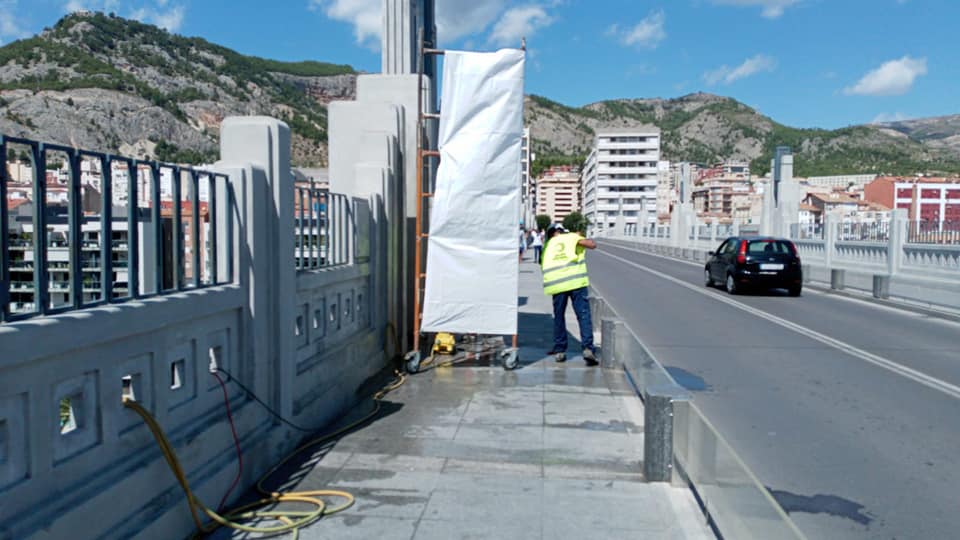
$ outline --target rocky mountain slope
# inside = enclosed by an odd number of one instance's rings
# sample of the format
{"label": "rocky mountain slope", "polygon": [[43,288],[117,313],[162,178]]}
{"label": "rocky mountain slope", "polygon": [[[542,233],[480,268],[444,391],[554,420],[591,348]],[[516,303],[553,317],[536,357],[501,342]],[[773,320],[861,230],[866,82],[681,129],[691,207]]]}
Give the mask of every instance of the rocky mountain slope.
{"label": "rocky mountain slope", "polygon": [[955,115],[902,121],[878,124],[878,127],[905,135],[910,138],[922,142],[929,147],[949,149],[960,156],[960,114]]}
{"label": "rocky mountain slope", "polygon": [[332,99],[350,99],[355,91],[355,71],[348,66],[311,62],[287,63],[246,56],[200,39],[173,35],[153,26],[100,13],[78,13],[69,15],[39,35],[0,48],[0,133],[93,149],[190,163],[208,160],[216,150],[220,121],[230,114],[263,114],[285,119],[293,130],[293,161],[300,166],[326,164],[326,104]]}
{"label": "rocky mountain slope", "polygon": [[[74,13],[37,36],[0,47],[0,133],[140,157],[191,163],[211,160],[216,152],[220,121],[230,114],[266,114],[286,120],[293,130],[293,161],[298,166],[324,166],[327,160],[326,105],[333,99],[353,99],[357,74],[349,66],[312,62],[287,63],[247,56],[200,39],[174,35],[153,26],[100,13]],[[776,145],[790,145],[797,155],[797,175],[881,172],[906,175],[918,172],[960,172],[960,116],[851,127],[837,130],[797,129],[785,126],[730,98],[700,93],[673,99],[641,99],[605,101],[574,109],[539,96],[527,97],[526,120],[531,129],[539,166],[553,162],[574,162],[585,157],[597,129],[609,126],[629,127],[655,124],[663,132],[663,159],[708,162],[730,159],[751,160],[755,172],[765,173]]]}
{"label": "rocky mountain slope", "polygon": [[960,172],[960,149],[945,143],[960,135],[960,121],[950,125],[932,118],[930,124],[943,129],[921,130],[922,121],[914,121],[917,128],[866,125],[832,130],[791,128],[778,123],[734,99],[703,93],[697,93],[674,99],[641,99],[604,101],[577,108],[568,107],[539,96],[528,96],[527,101],[527,121],[530,126],[534,150],[544,157],[560,160],[565,156],[585,156],[596,130],[602,127],[624,127],[655,126],[661,128],[663,158],[669,160],[687,160],[707,163],[727,159],[751,161],[754,172],[766,173],[776,145],[790,145],[796,154],[797,174],[802,176],[870,172],[912,174],[918,172]]}

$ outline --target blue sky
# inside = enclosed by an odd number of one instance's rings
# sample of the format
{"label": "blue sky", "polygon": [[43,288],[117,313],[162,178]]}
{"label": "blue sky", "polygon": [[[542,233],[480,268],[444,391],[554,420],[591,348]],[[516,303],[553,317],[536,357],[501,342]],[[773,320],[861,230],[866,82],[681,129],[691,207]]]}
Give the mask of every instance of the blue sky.
{"label": "blue sky", "polygon": [[[444,47],[482,50],[518,45],[520,36],[526,36],[530,53],[527,91],[575,106],[612,98],[673,97],[700,90],[733,97],[791,126],[833,128],[879,120],[960,114],[960,45],[953,28],[960,19],[960,0],[522,0],[437,0],[440,38]],[[197,35],[245,53],[284,60],[309,59],[349,64],[364,71],[379,71],[379,0],[17,0],[0,0],[0,40],[5,43],[38,32],[71,10],[82,8],[103,10],[161,25],[182,35]]]}

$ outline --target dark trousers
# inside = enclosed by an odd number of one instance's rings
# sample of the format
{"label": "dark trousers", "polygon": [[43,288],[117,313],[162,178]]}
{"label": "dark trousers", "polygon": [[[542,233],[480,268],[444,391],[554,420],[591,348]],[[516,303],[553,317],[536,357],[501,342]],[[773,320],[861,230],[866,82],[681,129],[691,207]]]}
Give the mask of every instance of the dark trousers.
{"label": "dark trousers", "polygon": [[595,350],[593,340],[593,332],[588,292],[588,287],[578,289],[553,295],[554,333],[554,351],[567,351],[567,334],[565,320],[565,315],[568,299],[572,301],[574,311],[578,320],[583,349]]}
{"label": "dark trousers", "polygon": [[539,264],[543,263],[542,262],[541,258],[542,256],[542,247],[540,246],[533,246],[535,261]]}

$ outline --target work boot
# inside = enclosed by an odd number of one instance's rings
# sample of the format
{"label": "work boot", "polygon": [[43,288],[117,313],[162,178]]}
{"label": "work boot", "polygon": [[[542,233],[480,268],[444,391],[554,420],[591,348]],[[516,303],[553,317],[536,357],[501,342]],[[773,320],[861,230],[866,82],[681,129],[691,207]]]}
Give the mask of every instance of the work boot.
{"label": "work boot", "polygon": [[583,349],[583,356],[585,363],[589,366],[597,366],[598,362],[596,359],[594,351],[590,349]]}

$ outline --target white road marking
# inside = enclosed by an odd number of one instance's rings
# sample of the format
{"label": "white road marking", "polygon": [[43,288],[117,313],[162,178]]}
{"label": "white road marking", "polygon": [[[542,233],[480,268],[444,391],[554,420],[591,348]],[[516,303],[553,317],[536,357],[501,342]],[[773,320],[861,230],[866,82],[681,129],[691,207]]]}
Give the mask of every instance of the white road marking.
{"label": "white road marking", "polygon": [[[804,294],[810,293],[828,298],[850,302],[874,309],[893,313],[912,318],[923,319],[930,322],[960,327],[960,322],[945,318],[929,315],[921,312],[913,311],[907,308],[881,304],[865,299],[835,293],[825,290],[816,290],[812,285],[804,289]],[[649,256],[680,263],[699,268],[704,268],[706,264],[686,260],[616,244],[605,244],[608,246]]]}
{"label": "white road marking", "polygon": [[960,387],[856,347],[803,326],[760,310],[722,295],[707,290],[702,286],[694,285],[664,273],[657,271],[611,253],[600,251],[599,253],[698,293],[731,306],[820,342],[862,360],[955,398],[960,399]]}

